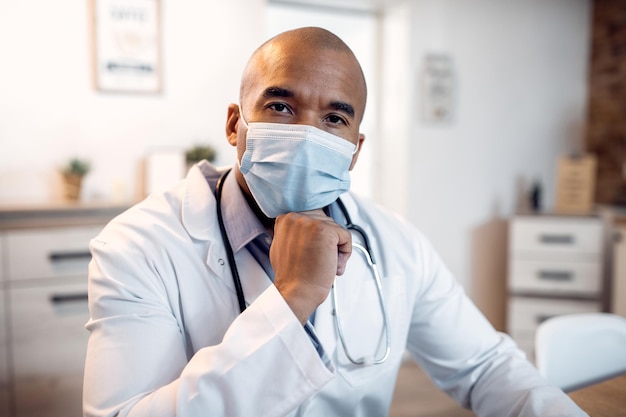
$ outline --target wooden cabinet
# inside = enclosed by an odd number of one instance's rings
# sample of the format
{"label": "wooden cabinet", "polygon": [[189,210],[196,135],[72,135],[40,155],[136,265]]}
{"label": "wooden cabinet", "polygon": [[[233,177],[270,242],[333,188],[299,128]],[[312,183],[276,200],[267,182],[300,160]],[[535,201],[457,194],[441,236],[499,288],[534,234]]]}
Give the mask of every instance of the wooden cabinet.
{"label": "wooden cabinet", "polygon": [[611,311],[624,317],[626,317],[626,218],[616,229],[616,240],[613,249],[613,272],[611,294]]}
{"label": "wooden cabinet", "polygon": [[534,348],[535,336],[538,325],[548,318],[559,315],[566,314],[583,313],[599,311],[600,305],[598,301],[594,300],[573,300],[565,298],[546,298],[515,295],[509,298],[508,320],[508,329],[509,333],[531,360],[534,360]]}
{"label": "wooden cabinet", "polygon": [[2,222],[3,211],[0,213],[0,247],[2,255],[0,266],[2,302],[0,306],[0,316],[5,325],[4,334],[0,326],[0,341],[5,362],[0,360],[0,379],[4,375],[5,399],[0,403],[7,408],[6,415],[0,407],[0,416],[23,417],[82,417],[82,381],[88,333],[84,327],[89,317],[87,305],[87,284],[88,264],[91,258],[88,248],[89,241],[98,234],[108,219],[122,209],[118,208],[95,217],[92,212],[77,211],[46,213],[35,212],[23,213],[25,217],[19,221]]}
{"label": "wooden cabinet", "polygon": [[604,308],[602,300],[604,290],[603,281],[603,259],[604,231],[603,222],[599,217],[586,216],[518,215],[510,222],[509,245],[508,285],[509,295],[507,326],[508,332],[526,353],[530,359],[534,361],[534,340],[537,326],[544,320],[555,315],[600,311]]}
{"label": "wooden cabinet", "polygon": [[8,342],[6,326],[7,320],[5,301],[6,296],[4,288],[2,265],[3,259],[3,247],[1,235],[0,236],[0,417],[9,417],[10,413],[9,402],[10,397],[9,390],[9,369]]}
{"label": "wooden cabinet", "polygon": [[9,329],[12,357],[15,416],[26,417],[80,416],[82,411],[82,375],[88,334],[84,326],[89,317],[87,306],[87,272],[90,255],[88,249],[89,240],[97,235],[101,227],[76,226],[43,228],[6,232],[4,238],[7,256],[5,265],[9,310]]}

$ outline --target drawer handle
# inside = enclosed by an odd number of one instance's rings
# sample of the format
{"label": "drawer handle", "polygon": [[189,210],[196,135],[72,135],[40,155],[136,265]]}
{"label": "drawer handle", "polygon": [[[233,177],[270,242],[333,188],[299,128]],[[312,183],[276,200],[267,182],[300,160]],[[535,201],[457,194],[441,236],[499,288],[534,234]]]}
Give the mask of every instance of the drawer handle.
{"label": "drawer handle", "polygon": [[535,320],[536,324],[540,324],[549,319],[553,317],[555,317],[555,315],[537,315],[539,316],[535,316]]}
{"label": "drawer handle", "polygon": [[561,282],[568,281],[572,281],[573,277],[572,273],[568,271],[539,271],[538,274],[539,279],[551,281],[557,281]]}
{"label": "drawer handle", "polygon": [[61,304],[70,302],[81,301],[88,301],[88,295],[85,291],[84,293],[79,293],[57,294],[52,294],[50,297],[50,301],[54,304]]}
{"label": "drawer handle", "polygon": [[541,243],[550,244],[573,244],[575,240],[572,235],[546,234],[542,234],[540,238]]}
{"label": "drawer handle", "polygon": [[67,252],[53,252],[48,255],[49,259],[53,262],[57,262],[75,260],[87,259],[91,258],[91,253],[88,251],[69,251]]}

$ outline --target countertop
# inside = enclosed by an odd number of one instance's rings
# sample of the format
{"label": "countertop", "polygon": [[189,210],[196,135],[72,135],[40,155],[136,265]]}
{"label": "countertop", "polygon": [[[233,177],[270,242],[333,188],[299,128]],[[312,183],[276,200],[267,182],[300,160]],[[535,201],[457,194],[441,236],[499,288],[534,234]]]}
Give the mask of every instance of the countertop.
{"label": "countertop", "polygon": [[107,222],[130,207],[134,202],[118,203],[102,201],[104,202],[60,202],[13,204],[0,204],[0,231],[5,230],[31,228],[73,226],[97,224],[102,224]]}

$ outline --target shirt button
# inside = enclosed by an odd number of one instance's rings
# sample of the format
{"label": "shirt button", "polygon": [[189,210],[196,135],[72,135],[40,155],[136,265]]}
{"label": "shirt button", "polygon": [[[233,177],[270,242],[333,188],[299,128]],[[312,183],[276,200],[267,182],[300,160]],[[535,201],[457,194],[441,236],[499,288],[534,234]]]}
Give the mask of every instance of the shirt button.
{"label": "shirt button", "polygon": [[218,258],[218,263],[220,266],[224,266],[225,262],[224,259],[220,258],[219,260]]}

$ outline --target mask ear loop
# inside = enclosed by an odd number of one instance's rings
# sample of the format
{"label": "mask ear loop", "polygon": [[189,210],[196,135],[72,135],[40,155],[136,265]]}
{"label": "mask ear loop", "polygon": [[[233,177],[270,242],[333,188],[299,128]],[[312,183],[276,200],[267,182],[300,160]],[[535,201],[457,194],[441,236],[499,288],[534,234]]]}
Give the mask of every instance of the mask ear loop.
{"label": "mask ear loop", "polygon": [[[245,129],[249,129],[248,125],[243,115],[243,110],[242,112],[241,104],[238,104],[239,116],[240,120],[244,123],[242,124],[247,128]],[[237,160],[237,166],[240,171],[241,171],[241,162],[238,157]],[[247,140],[247,134],[246,136],[246,142]]]}
{"label": "mask ear loop", "polygon": [[357,153],[357,151],[359,148],[359,143],[357,140],[357,144],[356,142],[355,147],[352,153],[352,157],[353,156]]}
{"label": "mask ear loop", "polygon": [[245,127],[249,129],[248,124],[245,119],[242,111],[241,104],[238,104],[239,114],[239,116]]}

